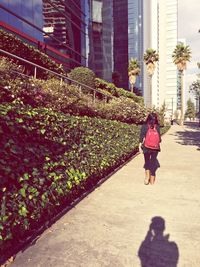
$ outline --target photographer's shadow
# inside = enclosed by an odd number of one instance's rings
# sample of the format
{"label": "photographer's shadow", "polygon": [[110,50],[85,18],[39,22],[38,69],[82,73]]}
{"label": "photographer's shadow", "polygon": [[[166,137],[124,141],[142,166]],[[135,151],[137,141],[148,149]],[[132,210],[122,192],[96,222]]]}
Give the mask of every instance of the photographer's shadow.
{"label": "photographer's shadow", "polygon": [[141,266],[144,267],[177,267],[178,260],[179,256],[179,253],[178,248],[175,242],[173,242],[169,241],[169,235],[164,235],[165,226],[165,222],[163,218],[161,217],[153,217],[148,231],[144,241],[142,243],[139,249],[138,254],[139,257],[141,262]]}

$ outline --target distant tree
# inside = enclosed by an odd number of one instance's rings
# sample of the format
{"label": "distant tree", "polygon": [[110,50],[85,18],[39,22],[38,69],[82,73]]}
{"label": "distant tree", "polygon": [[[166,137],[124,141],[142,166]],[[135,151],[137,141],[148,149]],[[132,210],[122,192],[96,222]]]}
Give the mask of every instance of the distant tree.
{"label": "distant tree", "polygon": [[159,60],[159,56],[157,52],[155,52],[157,51],[151,48],[147,48],[145,52],[143,58],[145,63],[147,67],[147,72],[150,78],[150,108],[152,108],[152,77],[154,73],[156,65],[154,64]]}
{"label": "distant tree", "polygon": [[141,69],[138,61],[136,58],[131,58],[129,62],[128,71],[129,81],[131,85],[131,92],[133,92],[134,85],[136,81],[136,77],[140,74]]}
{"label": "distant tree", "polygon": [[156,110],[159,115],[159,122],[161,126],[164,126],[165,122],[165,114],[167,109],[165,101],[164,102],[161,107]]}
{"label": "distant tree", "polygon": [[196,98],[199,98],[200,96],[200,80],[197,80],[193,82],[190,86],[190,90],[189,91],[193,93]]}
{"label": "distant tree", "polygon": [[195,106],[191,99],[189,98],[187,102],[187,108],[185,114],[185,118],[189,118],[190,120],[195,118],[195,112],[196,114],[195,107]]}
{"label": "distant tree", "polygon": [[[198,61],[197,66],[199,69],[200,71],[200,61],[199,63]],[[200,78],[200,73],[199,74],[198,72],[197,77]]]}
{"label": "distant tree", "polygon": [[184,116],[183,112],[184,102],[183,93],[184,95],[183,88],[183,72],[186,68],[187,66],[187,62],[190,61],[191,55],[191,51],[189,46],[182,43],[178,44],[177,44],[173,52],[172,56],[174,64],[176,65],[178,70],[180,74],[181,84],[181,116],[180,125],[183,125],[183,120]]}
{"label": "distant tree", "polygon": [[197,101],[198,99],[199,105],[199,109],[198,113],[199,121],[199,127],[200,125],[200,80],[196,80],[198,81],[195,81],[191,84],[190,89],[190,93],[191,91],[194,95],[196,99]]}

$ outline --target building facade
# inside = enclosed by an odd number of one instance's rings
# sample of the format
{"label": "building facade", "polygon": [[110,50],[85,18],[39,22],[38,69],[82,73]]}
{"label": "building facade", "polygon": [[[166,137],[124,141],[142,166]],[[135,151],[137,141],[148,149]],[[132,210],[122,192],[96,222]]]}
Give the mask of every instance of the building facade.
{"label": "building facade", "polygon": [[143,16],[144,12],[143,7],[143,1],[139,0],[128,0],[128,59],[135,58],[137,59],[140,65],[141,70],[140,74],[137,78],[136,81],[135,86],[142,94],[143,92],[143,79],[144,75],[143,60],[144,46],[143,48],[144,38],[144,31]]}
{"label": "building facade", "polygon": [[[143,29],[144,27],[144,39],[143,48],[144,46],[143,54],[145,53],[146,49],[151,48],[153,48],[158,54],[159,52],[159,33],[160,35],[159,28],[159,9],[158,0],[152,0],[145,4],[144,6],[143,25],[144,23]],[[149,107],[152,106],[159,107],[160,105],[160,101],[159,103],[160,98],[159,77],[159,68],[160,60],[156,64],[155,62],[156,66],[152,79],[149,77],[145,63],[143,61],[143,68],[144,72],[143,79],[143,86],[144,84],[143,91],[144,100],[145,104]],[[151,89],[152,93],[149,93]]]}
{"label": "building facade", "polygon": [[113,30],[114,34],[113,43],[113,54],[114,68],[114,72],[115,72],[119,73],[120,77],[120,79],[119,86],[123,88],[128,89],[129,88],[128,75],[128,62],[129,58],[128,35],[128,0],[116,0],[114,1],[113,2]]}
{"label": "building facade", "polygon": [[114,60],[114,71],[118,72],[121,76],[121,82],[119,86],[129,90],[128,67],[130,58],[136,58],[140,64],[141,72],[139,76],[137,77],[135,86],[142,95],[144,86],[143,81],[144,74],[143,61],[144,39],[144,30],[143,17],[144,13],[143,6],[143,0],[114,0],[113,3],[113,9],[114,41],[113,45],[114,55],[113,62]]}
{"label": "building facade", "polygon": [[159,104],[161,105],[165,103],[168,112],[171,113],[177,109],[178,100],[177,87],[178,82],[177,71],[177,67],[173,62],[172,55],[175,48],[178,42],[178,0],[167,0],[169,1],[159,0],[159,35],[158,44],[160,58],[159,65],[159,96],[160,94]]}
{"label": "building facade", "polygon": [[77,66],[86,65],[86,41],[87,37],[86,32],[86,14],[89,10],[86,10],[86,0],[40,0],[36,1],[32,0],[28,1],[18,0],[19,1],[4,0],[0,0],[0,15],[2,19],[0,26],[16,35],[28,43],[42,50],[57,62],[63,64],[63,65],[67,71]]}
{"label": "building facade", "polygon": [[12,26],[14,28],[19,32],[26,34],[40,41],[43,41],[43,33],[36,28],[42,29],[43,25],[43,20],[42,13],[43,5],[42,0],[38,1],[31,0],[29,1],[25,1],[21,0],[17,1],[5,0],[0,0],[0,13],[1,23],[4,23],[4,25]]}
{"label": "building facade", "polygon": [[[59,63],[63,64],[66,70],[79,66],[87,66],[93,70],[97,76],[108,81],[112,81],[112,72],[119,72],[120,78],[119,87],[129,90],[128,71],[128,65],[130,58],[137,58],[140,64],[141,70],[141,74],[137,78],[135,86],[141,91],[147,106],[151,103],[156,107],[161,107],[164,103],[169,111],[175,111],[179,105],[178,84],[177,70],[172,60],[172,54],[177,42],[177,38],[178,24],[177,20],[178,6],[178,0],[150,0],[148,1],[140,0],[38,0],[22,1],[0,0],[0,11],[1,19],[0,26],[17,35],[24,40],[42,50]],[[152,81],[149,79],[143,59],[144,52],[148,48],[154,48],[159,54],[159,61],[156,65],[156,69]],[[150,89],[152,83],[152,99],[150,99]]]}
{"label": "building facade", "polygon": [[174,63],[173,64],[172,54],[177,44],[178,38],[178,0],[171,0],[167,1],[161,0],[151,0],[144,8],[144,51],[149,47],[154,49],[158,52],[159,56],[159,62],[156,63],[156,67],[155,72],[152,79],[152,99],[150,99],[150,80],[146,72],[146,69],[144,69],[144,97],[145,103],[148,107],[151,102],[153,106],[158,107],[165,105],[168,113],[172,115],[173,112],[177,109],[178,99],[178,84],[177,69]]}
{"label": "building facade", "polygon": [[113,27],[112,14],[113,10],[112,5],[112,0],[90,0],[91,15],[88,32],[89,36],[89,48],[88,67],[92,69],[96,74],[99,77],[108,81],[112,81],[112,72],[113,66],[112,68],[113,58],[113,36],[112,38],[113,31]]}

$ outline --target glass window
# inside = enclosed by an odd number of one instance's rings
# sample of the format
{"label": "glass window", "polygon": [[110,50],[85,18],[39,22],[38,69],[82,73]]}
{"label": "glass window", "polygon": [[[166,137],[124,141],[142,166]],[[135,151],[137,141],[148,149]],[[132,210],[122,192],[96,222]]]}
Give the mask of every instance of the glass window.
{"label": "glass window", "polygon": [[102,23],[102,2],[94,0],[93,3],[93,21],[97,22]]}

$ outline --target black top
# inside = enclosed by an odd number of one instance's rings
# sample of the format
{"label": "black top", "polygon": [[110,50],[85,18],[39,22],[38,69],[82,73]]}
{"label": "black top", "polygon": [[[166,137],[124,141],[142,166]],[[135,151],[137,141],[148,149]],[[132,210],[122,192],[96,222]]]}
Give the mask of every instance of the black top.
{"label": "black top", "polygon": [[[148,130],[148,126],[147,124],[143,124],[141,128],[139,142],[142,143],[143,143],[144,139],[146,136],[146,134]],[[160,147],[159,145],[159,149],[156,150],[154,149],[147,148],[143,146],[142,147],[144,153],[148,151],[160,151]],[[160,138],[160,142],[161,142],[160,127],[160,126],[156,124],[156,128],[159,134]]]}

